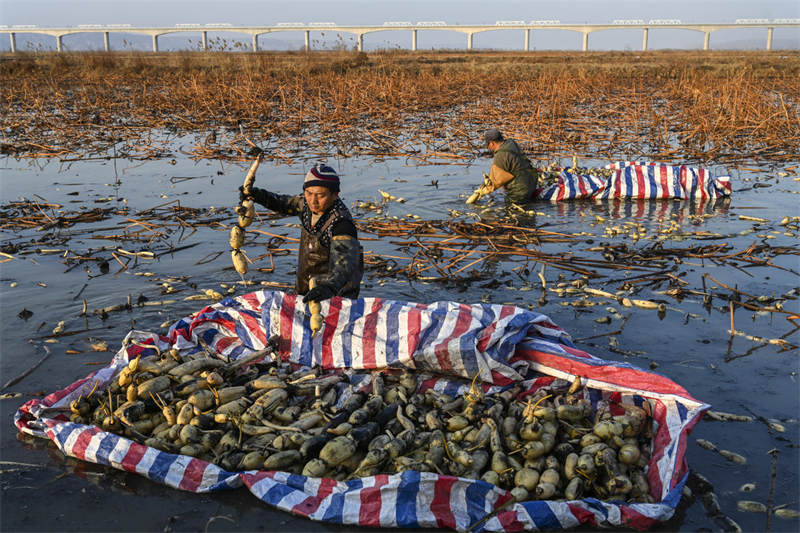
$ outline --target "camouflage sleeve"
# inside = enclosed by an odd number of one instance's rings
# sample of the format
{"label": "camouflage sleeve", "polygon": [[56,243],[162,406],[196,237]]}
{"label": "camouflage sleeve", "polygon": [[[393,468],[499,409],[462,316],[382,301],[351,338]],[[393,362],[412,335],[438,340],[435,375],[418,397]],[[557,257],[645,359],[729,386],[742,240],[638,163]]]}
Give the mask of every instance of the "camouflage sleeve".
{"label": "camouflage sleeve", "polygon": [[302,195],[293,196],[274,193],[263,189],[253,188],[250,191],[254,201],[270,210],[283,215],[294,215],[299,213],[302,207],[303,198]]}
{"label": "camouflage sleeve", "polygon": [[329,270],[327,283],[331,285],[338,294],[352,278],[355,271],[359,264],[360,250],[360,245],[357,238],[351,235],[342,234],[333,236],[331,244]]}

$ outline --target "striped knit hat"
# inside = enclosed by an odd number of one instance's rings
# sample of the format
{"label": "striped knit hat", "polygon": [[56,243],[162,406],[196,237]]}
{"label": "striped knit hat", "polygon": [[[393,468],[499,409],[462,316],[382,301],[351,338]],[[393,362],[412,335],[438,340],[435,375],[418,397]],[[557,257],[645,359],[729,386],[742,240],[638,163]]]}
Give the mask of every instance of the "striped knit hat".
{"label": "striped knit hat", "polygon": [[318,186],[323,186],[328,188],[333,192],[340,192],[340,180],[334,169],[330,166],[317,164],[306,174],[303,186],[304,191],[307,187]]}

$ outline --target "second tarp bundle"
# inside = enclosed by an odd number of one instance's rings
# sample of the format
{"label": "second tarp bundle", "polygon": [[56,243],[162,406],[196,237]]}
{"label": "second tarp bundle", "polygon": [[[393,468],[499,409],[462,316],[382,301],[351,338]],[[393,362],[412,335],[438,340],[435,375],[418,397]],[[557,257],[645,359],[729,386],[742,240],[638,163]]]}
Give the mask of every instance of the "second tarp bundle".
{"label": "second tarp bundle", "polygon": [[711,201],[730,195],[732,189],[729,176],[713,177],[708,170],[684,165],[668,165],[650,162],[618,162],[607,165],[605,168],[614,172],[608,178],[585,174],[572,173],[565,170],[561,172],[555,184],[537,191],[536,199],[546,200],[554,202],[589,198],[597,200],[619,199],[640,200],[674,199],[694,201]]}

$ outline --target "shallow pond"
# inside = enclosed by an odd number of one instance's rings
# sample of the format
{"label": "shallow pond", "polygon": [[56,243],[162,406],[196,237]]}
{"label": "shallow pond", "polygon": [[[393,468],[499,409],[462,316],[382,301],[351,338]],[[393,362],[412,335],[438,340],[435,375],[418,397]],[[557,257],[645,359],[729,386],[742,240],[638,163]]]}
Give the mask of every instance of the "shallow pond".
{"label": "shallow pond", "polygon": [[[406,276],[385,277],[368,270],[361,294],[400,300],[510,303],[546,314],[570,333],[579,347],[603,359],[626,361],[664,374],[717,411],[753,416],[753,422],[701,421],[687,441],[687,463],[713,483],[723,511],[747,531],[765,530],[766,515],[737,512],[737,500],[768,501],[772,476],[772,449],[779,449],[773,503],[797,509],[800,489],[798,350],[770,339],[798,344],[798,326],[784,314],[735,309],[735,329],[745,334],[732,336],[728,297],[733,293],[703,275],[748,295],[779,298],[785,310],[798,313],[798,230],[780,223],[787,216],[797,216],[799,183],[791,170],[753,164],[749,169],[708,168],[714,176],[731,174],[734,191],[729,201],[700,206],[683,202],[535,203],[510,212],[500,200],[463,203],[491,164],[489,159],[463,164],[416,165],[402,159],[352,158],[328,161],[342,176],[342,198],[361,222],[390,216],[405,220],[457,220],[495,224],[511,214],[522,225],[575,236],[571,242],[541,244],[539,252],[604,259],[594,246],[624,244],[631,250],[701,246],[726,243],[734,254],[753,245],[785,250],[771,257],[772,266],[684,257],[655,264],[684,280],[688,289],[717,294],[706,306],[702,296],[690,294],[680,301],[658,292],[667,287],[634,284],[637,298],[666,301],[667,312],[622,307],[616,301],[578,308],[572,295],[553,292],[558,283],[579,278],[574,272],[547,267],[545,291],[535,261],[489,259],[472,267],[479,275],[457,282],[410,281]],[[199,310],[205,303],[183,299],[224,284],[238,295],[263,288],[293,286],[296,252],[259,260],[248,274],[249,286],[230,267],[228,228],[248,164],[178,158],[146,161],[102,160],[70,162],[6,159],[0,163],[0,206],[23,198],[61,205],[62,214],[114,208],[102,220],[46,230],[2,228],[4,251],[17,244],[15,259],[0,263],[0,371],[2,384],[26,371],[50,349],[53,356],[21,382],[3,391],[23,394],[2,400],[2,517],[5,531],[137,531],[242,530],[341,531],[345,528],[312,522],[268,508],[243,490],[206,496],[169,489],[137,476],[63,457],[51,443],[18,435],[12,423],[14,412],[35,394],[59,390],[106,364],[130,329],[165,333],[166,324]],[[256,186],[284,193],[297,193],[311,161],[288,166],[265,161],[258,171]],[[283,218],[254,223],[245,246],[251,258],[264,252],[272,236],[298,237],[297,219]],[[719,530],[698,500],[656,530],[665,531]],[[404,257],[402,239],[364,233],[362,243],[368,256]],[[195,217],[184,224],[142,223],[142,211],[179,204]],[[635,274],[613,269],[596,269],[601,276],[589,285],[613,292]],[[128,297],[175,303],[137,307],[103,317],[90,311],[126,302]],[[646,236],[636,241],[625,235],[603,235],[606,227],[633,221],[646,228]],[[700,437],[748,458],[742,466],[695,444]],[[358,203],[381,201],[381,190],[406,201],[388,201],[380,211],[358,208]],[[798,521],[772,517],[771,531],[797,531]],[[156,257],[111,256],[117,247],[132,253],[146,246]],[[51,332],[61,320],[72,335],[54,337]],[[108,265],[76,259],[84,255],[106,257]],[[755,492],[738,492],[745,483],[755,483]],[[778,421],[786,432],[779,432],[766,421]],[[609,162],[585,160],[582,165],[599,166]],[[613,316],[609,324],[596,323],[595,318]],[[18,316],[23,308],[33,313],[27,320]],[[84,299],[90,313],[81,317]],[[52,219],[59,213],[43,209]]]}

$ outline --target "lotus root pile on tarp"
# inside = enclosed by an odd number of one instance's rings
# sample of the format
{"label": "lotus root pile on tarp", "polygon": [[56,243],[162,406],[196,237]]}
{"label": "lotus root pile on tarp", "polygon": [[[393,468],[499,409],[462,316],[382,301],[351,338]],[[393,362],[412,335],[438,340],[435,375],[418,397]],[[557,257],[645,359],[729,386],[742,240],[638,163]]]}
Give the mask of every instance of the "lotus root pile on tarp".
{"label": "lotus root pile on tarp", "polygon": [[672,517],[688,473],[684,455],[688,434],[710,406],[696,400],[671,380],[628,364],[600,360],[574,347],[568,334],[543,315],[513,306],[446,302],[423,304],[368,298],[346,300],[337,297],[321,304],[325,322],[322,332],[312,339],[306,305],[296,295],[263,291],[223,300],[175,323],[166,336],[132,330],[109,366],[43,399],[26,402],[14,419],[19,431],[51,439],[65,455],[139,474],[172,487],[199,493],[246,487],[265,504],[315,520],[339,524],[411,528],[434,527],[465,530],[510,501],[510,492],[483,481],[412,470],[343,481],[302,476],[282,471],[231,472],[199,459],[156,450],[94,426],[71,423],[63,410],[72,400],[89,394],[96,385],[103,389],[132,359],[176,348],[183,354],[204,352],[203,343],[228,361],[264,348],[269,338],[277,335],[281,360],[300,366],[322,365],[326,370],[348,369],[353,375],[343,394],[371,381],[357,379],[377,369],[411,368],[419,378],[419,392],[432,389],[454,395],[466,393],[471,379],[478,373],[487,396],[521,381],[526,392],[568,384],[576,376],[583,376],[585,397],[593,406],[627,404],[653,406],[653,452],[646,471],[655,503],[629,503],[588,498],[571,501],[528,501],[511,504],[475,527],[475,531],[511,531],[572,528],[582,524],[647,529]]}

